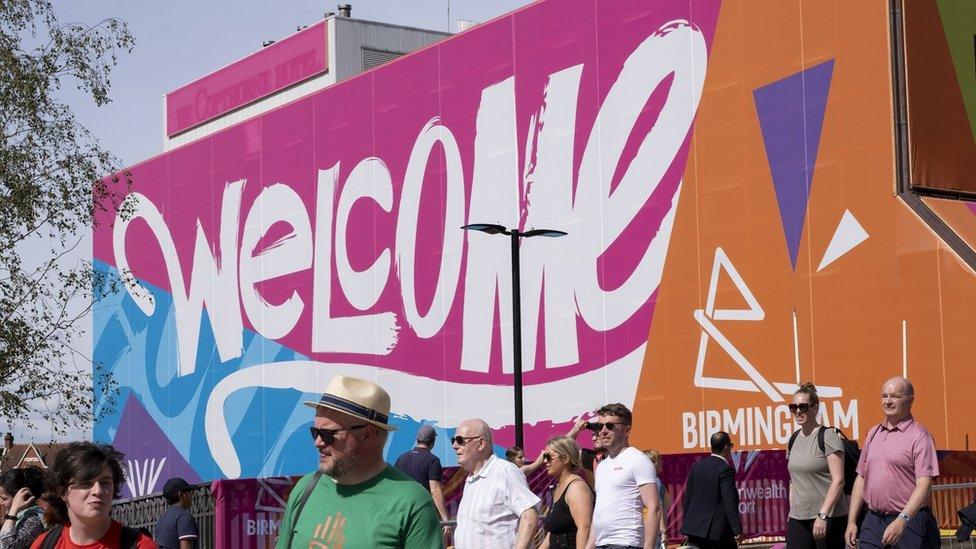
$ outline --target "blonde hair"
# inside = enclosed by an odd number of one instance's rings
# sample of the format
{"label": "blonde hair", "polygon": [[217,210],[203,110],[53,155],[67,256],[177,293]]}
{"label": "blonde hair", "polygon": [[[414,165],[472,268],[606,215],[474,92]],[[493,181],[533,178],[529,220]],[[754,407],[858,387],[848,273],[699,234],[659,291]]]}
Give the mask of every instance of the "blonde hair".
{"label": "blonde hair", "polygon": [[581,468],[582,464],[580,453],[580,449],[575,440],[565,436],[557,436],[550,438],[547,442],[547,446],[552,448],[559,456],[566,458],[569,466],[574,470]]}
{"label": "blonde hair", "polygon": [[809,405],[814,406],[819,405],[819,399],[816,386],[811,382],[804,382],[798,389],[794,394],[794,395],[802,393],[808,395],[809,399]]}
{"label": "blonde hair", "polygon": [[659,451],[650,449],[643,452],[657,468],[660,466],[661,459],[661,455]]}

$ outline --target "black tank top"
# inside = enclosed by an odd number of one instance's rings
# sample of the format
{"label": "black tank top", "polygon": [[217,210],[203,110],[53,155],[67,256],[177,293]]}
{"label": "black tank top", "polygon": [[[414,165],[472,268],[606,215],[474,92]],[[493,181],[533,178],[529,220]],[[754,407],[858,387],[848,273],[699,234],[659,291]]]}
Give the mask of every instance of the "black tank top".
{"label": "black tank top", "polygon": [[579,478],[568,483],[561,496],[553,505],[544,520],[544,527],[550,535],[550,549],[575,549],[576,545],[577,526],[576,525],[566,501],[566,494],[570,486],[575,482],[583,479]]}

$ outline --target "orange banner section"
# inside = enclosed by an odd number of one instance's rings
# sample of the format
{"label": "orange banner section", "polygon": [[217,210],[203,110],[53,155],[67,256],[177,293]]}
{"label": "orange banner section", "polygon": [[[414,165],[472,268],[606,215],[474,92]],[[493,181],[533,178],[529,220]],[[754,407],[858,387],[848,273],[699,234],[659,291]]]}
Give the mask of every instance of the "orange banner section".
{"label": "orange banner section", "polygon": [[794,425],[786,407],[799,382],[814,381],[821,391],[821,420],[858,439],[882,419],[879,392],[885,379],[906,373],[916,386],[915,416],[934,433],[939,448],[967,449],[976,430],[974,406],[976,339],[972,335],[976,282],[972,273],[895,194],[892,89],[887,3],[833,0],[790,2],[728,0],[722,5],[666,264],[635,405],[636,444],[669,452],[702,452],[712,431],[728,430],[739,448],[783,448]]}

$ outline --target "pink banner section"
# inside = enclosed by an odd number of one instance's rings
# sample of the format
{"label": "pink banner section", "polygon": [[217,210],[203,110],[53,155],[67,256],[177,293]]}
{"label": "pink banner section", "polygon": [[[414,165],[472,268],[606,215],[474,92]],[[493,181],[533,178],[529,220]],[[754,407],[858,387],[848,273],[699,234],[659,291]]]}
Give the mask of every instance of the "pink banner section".
{"label": "pink banner section", "polygon": [[273,548],[278,535],[286,504],[292,488],[301,476],[293,477],[276,477],[252,479],[218,480],[213,482],[211,488],[213,494],[215,507],[215,541],[217,547],[232,547],[238,549],[269,549]]}
{"label": "pink banner section", "polygon": [[[737,452],[733,454],[733,464],[736,470],[736,482],[739,494],[739,513],[746,538],[756,537],[785,536],[789,510],[789,476],[785,451],[781,450]],[[664,483],[672,500],[667,519],[668,536],[671,543],[685,539],[680,533],[683,516],[683,497],[688,474],[693,464],[709,454],[698,454],[665,455],[661,479]]]}
{"label": "pink banner section", "polygon": [[172,136],[209,120],[309,78],[327,71],[326,21],[322,21],[211,74],[188,84],[166,95],[167,136]]}

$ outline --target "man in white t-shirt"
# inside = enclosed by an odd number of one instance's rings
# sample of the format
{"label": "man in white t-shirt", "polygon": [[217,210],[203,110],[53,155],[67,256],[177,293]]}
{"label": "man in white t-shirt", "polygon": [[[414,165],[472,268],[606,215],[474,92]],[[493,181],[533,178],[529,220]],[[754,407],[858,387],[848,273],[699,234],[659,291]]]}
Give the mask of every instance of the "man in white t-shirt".
{"label": "man in white t-shirt", "polygon": [[[659,537],[661,503],[657,488],[658,481],[654,466],[644,453],[628,445],[632,416],[631,411],[622,404],[616,403],[607,405],[596,411],[598,418],[596,425],[601,444],[607,451],[607,455],[598,465],[595,474],[596,500],[588,548],[620,548],[651,549],[656,547]],[[643,510],[646,506],[648,515],[644,519]]]}
{"label": "man in white t-shirt", "polygon": [[494,456],[491,430],[485,421],[473,419],[460,423],[452,440],[452,446],[456,453],[459,466],[469,472],[458,511],[454,540],[456,549],[486,549],[509,548],[524,549],[530,547],[538,518],[537,507],[541,500],[529,489],[525,476],[515,464]]}

